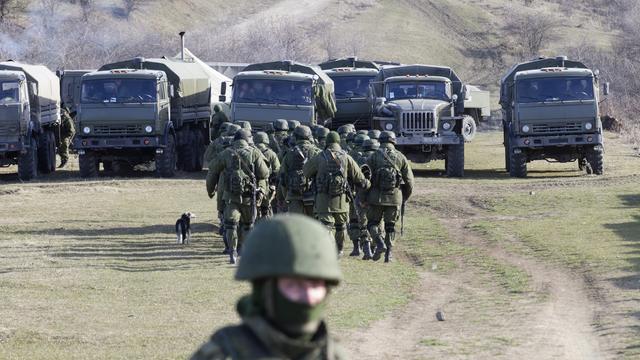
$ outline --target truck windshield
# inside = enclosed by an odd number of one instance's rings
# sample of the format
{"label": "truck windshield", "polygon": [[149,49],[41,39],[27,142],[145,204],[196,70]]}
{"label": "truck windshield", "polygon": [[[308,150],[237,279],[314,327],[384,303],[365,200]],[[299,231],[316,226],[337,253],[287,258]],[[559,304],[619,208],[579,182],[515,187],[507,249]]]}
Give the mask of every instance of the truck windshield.
{"label": "truck windshield", "polygon": [[312,105],[312,86],[311,82],[280,80],[256,79],[239,79],[234,82],[234,96],[233,101],[239,103],[253,103],[274,104],[297,105]]}
{"label": "truck windshield", "polygon": [[128,79],[118,78],[116,79],[104,79],[86,80],[82,82],[81,99],[81,103],[156,103],[157,93],[156,81],[149,79]]}
{"label": "truck windshield", "polygon": [[589,77],[553,77],[551,78],[535,78],[518,80],[516,89],[517,93],[517,103],[529,103],[555,101],[590,100],[594,99],[593,79]]}
{"label": "truck windshield", "polygon": [[19,101],[19,83],[15,81],[0,81],[0,103],[14,103]]}
{"label": "truck windshield", "polygon": [[367,97],[367,93],[369,84],[376,76],[338,76],[332,78],[334,82],[336,99],[346,99],[354,97],[362,98]]}
{"label": "truck windshield", "polygon": [[446,101],[450,101],[450,97],[447,93],[447,86],[445,82],[435,81],[422,81],[418,82],[392,82],[387,84],[387,99],[393,100],[404,99],[434,99]]}

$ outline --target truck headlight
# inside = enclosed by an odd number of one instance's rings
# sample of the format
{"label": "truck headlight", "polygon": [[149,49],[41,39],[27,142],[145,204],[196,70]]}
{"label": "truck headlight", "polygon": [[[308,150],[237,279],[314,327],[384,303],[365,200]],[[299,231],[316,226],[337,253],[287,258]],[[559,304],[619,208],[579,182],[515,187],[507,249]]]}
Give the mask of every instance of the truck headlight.
{"label": "truck headlight", "polygon": [[89,134],[91,130],[90,127],[84,127],[83,129],[83,133],[85,134]]}
{"label": "truck headlight", "polygon": [[449,122],[443,122],[442,127],[443,129],[448,131],[449,130],[451,129],[451,123]]}
{"label": "truck headlight", "polygon": [[152,126],[147,126],[146,125],[145,130],[147,133],[151,133],[153,130]]}
{"label": "truck headlight", "polygon": [[524,125],[523,127],[522,125],[522,130],[524,133],[528,133],[530,131],[530,127],[528,125]]}
{"label": "truck headlight", "polygon": [[593,124],[589,122],[586,122],[584,126],[586,130],[591,130],[593,128]]}
{"label": "truck headlight", "polygon": [[385,130],[390,131],[392,131],[394,127],[395,126],[391,123],[386,123],[384,126]]}

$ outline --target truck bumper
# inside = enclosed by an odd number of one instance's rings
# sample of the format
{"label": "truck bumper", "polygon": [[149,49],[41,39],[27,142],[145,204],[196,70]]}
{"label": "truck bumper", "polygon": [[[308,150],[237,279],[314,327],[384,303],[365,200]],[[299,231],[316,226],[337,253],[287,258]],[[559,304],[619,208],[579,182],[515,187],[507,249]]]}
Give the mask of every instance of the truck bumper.
{"label": "truck bumper", "polygon": [[22,143],[18,142],[0,142],[0,154],[8,152],[18,152],[22,151],[23,147]]}
{"label": "truck bumper", "polygon": [[455,145],[462,144],[463,142],[462,138],[456,135],[440,135],[442,136],[435,135],[431,136],[431,135],[424,136],[418,135],[411,136],[398,136],[396,142],[397,145],[407,146],[412,145]]}
{"label": "truck bumper", "polygon": [[157,136],[141,137],[111,138],[87,137],[81,137],[76,136],[73,142],[74,148],[80,153],[87,150],[103,150],[116,149],[139,148],[144,148],[151,149],[165,146],[161,142],[161,137]]}
{"label": "truck bumper", "polygon": [[591,134],[558,135],[554,136],[542,136],[520,137],[516,138],[514,143],[515,147],[526,148],[562,147],[565,146],[580,146],[597,145],[603,143],[603,134],[593,133]]}

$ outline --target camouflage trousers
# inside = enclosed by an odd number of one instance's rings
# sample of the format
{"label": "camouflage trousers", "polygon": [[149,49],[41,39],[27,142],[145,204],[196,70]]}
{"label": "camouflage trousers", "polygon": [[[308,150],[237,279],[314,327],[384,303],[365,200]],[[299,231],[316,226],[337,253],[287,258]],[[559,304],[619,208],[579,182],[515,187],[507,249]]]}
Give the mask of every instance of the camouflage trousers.
{"label": "camouflage trousers", "polygon": [[247,205],[231,202],[227,202],[224,212],[224,217],[225,237],[229,245],[230,249],[236,249],[241,246],[247,233],[252,229],[252,206],[247,204]]}
{"label": "camouflage trousers", "polygon": [[69,157],[69,147],[71,142],[72,136],[67,136],[69,137],[61,137],[58,149],[58,153],[62,161],[64,162],[68,161]]}
{"label": "camouflage trousers", "polygon": [[305,205],[302,199],[299,200],[290,200],[287,202],[288,206],[288,212],[291,213],[300,214],[310,216],[312,217],[314,213],[313,209],[313,205]]}
{"label": "camouflage trousers", "polygon": [[[376,244],[383,244],[388,247],[393,246],[396,230],[396,225],[400,217],[400,206],[391,206],[369,205],[367,213],[368,220],[367,227],[370,234]],[[384,236],[381,230],[380,224],[384,219]]]}
{"label": "camouflage trousers", "polygon": [[338,251],[343,251],[344,242],[347,237],[347,229],[348,213],[318,213],[316,217],[318,221],[322,222],[329,230],[332,235],[335,239]]}
{"label": "camouflage trousers", "polygon": [[355,202],[350,203],[349,219],[348,234],[351,241],[370,242],[371,238],[369,232],[367,228],[367,210],[361,207],[356,212],[355,206]]}

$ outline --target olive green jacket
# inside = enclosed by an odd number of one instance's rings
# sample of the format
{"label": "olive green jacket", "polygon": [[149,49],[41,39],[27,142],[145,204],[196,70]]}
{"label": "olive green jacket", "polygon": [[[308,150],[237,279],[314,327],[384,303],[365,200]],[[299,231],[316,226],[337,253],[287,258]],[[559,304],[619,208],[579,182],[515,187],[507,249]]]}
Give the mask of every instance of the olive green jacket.
{"label": "olive green jacket", "polygon": [[215,158],[217,154],[221,153],[225,148],[225,141],[229,141],[230,139],[224,136],[220,136],[210,143],[207,148],[204,155],[204,163],[208,164]]}
{"label": "olive green jacket", "polygon": [[[367,196],[367,204],[377,206],[397,206],[401,205],[403,201],[409,198],[413,189],[414,178],[412,170],[408,161],[405,156],[390,143],[385,143],[369,157],[367,163],[370,167],[374,175],[371,188]],[[377,169],[388,166],[390,159],[401,177],[401,186],[388,193],[383,192],[378,186],[375,179],[375,174]]]}
{"label": "olive green jacket", "polygon": [[[264,157],[261,152],[257,149],[248,145],[245,140],[236,140],[231,147],[226,149],[217,156],[210,164],[206,181],[207,191],[210,197],[212,197],[216,189],[220,176],[226,171],[233,171],[237,165],[233,153],[242,150],[242,154],[247,154],[244,158],[243,172],[246,166],[252,166],[257,184],[261,189],[264,195],[266,192],[265,184],[270,172]],[[246,205],[251,205],[251,199],[244,198],[233,194],[229,191],[224,191],[223,200],[226,202],[231,202]]]}
{"label": "olive green jacket", "polygon": [[[309,160],[303,167],[304,175],[309,178],[315,178],[316,183],[319,184],[326,180],[329,176],[328,161],[339,161],[342,165],[344,177],[350,185],[356,185],[360,188],[367,188],[370,184],[365,178],[360,168],[353,158],[343,151],[338,144],[329,144],[326,149]],[[326,193],[317,192],[315,199],[314,212],[319,213],[347,213],[349,210],[349,202],[354,200],[348,198],[346,190],[342,195],[332,196]]]}
{"label": "olive green jacket", "polygon": [[321,152],[317,147],[307,140],[297,142],[296,146],[286,151],[281,162],[280,173],[280,177],[284,180],[282,185],[285,192],[287,201],[296,200],[302,200],[303,196],[298,195],[291,192],[286,183],[289,176],[289,172],[294,169],[299,168],[298,159],[297,151],[301,151],[308,154],[307,162]]}

